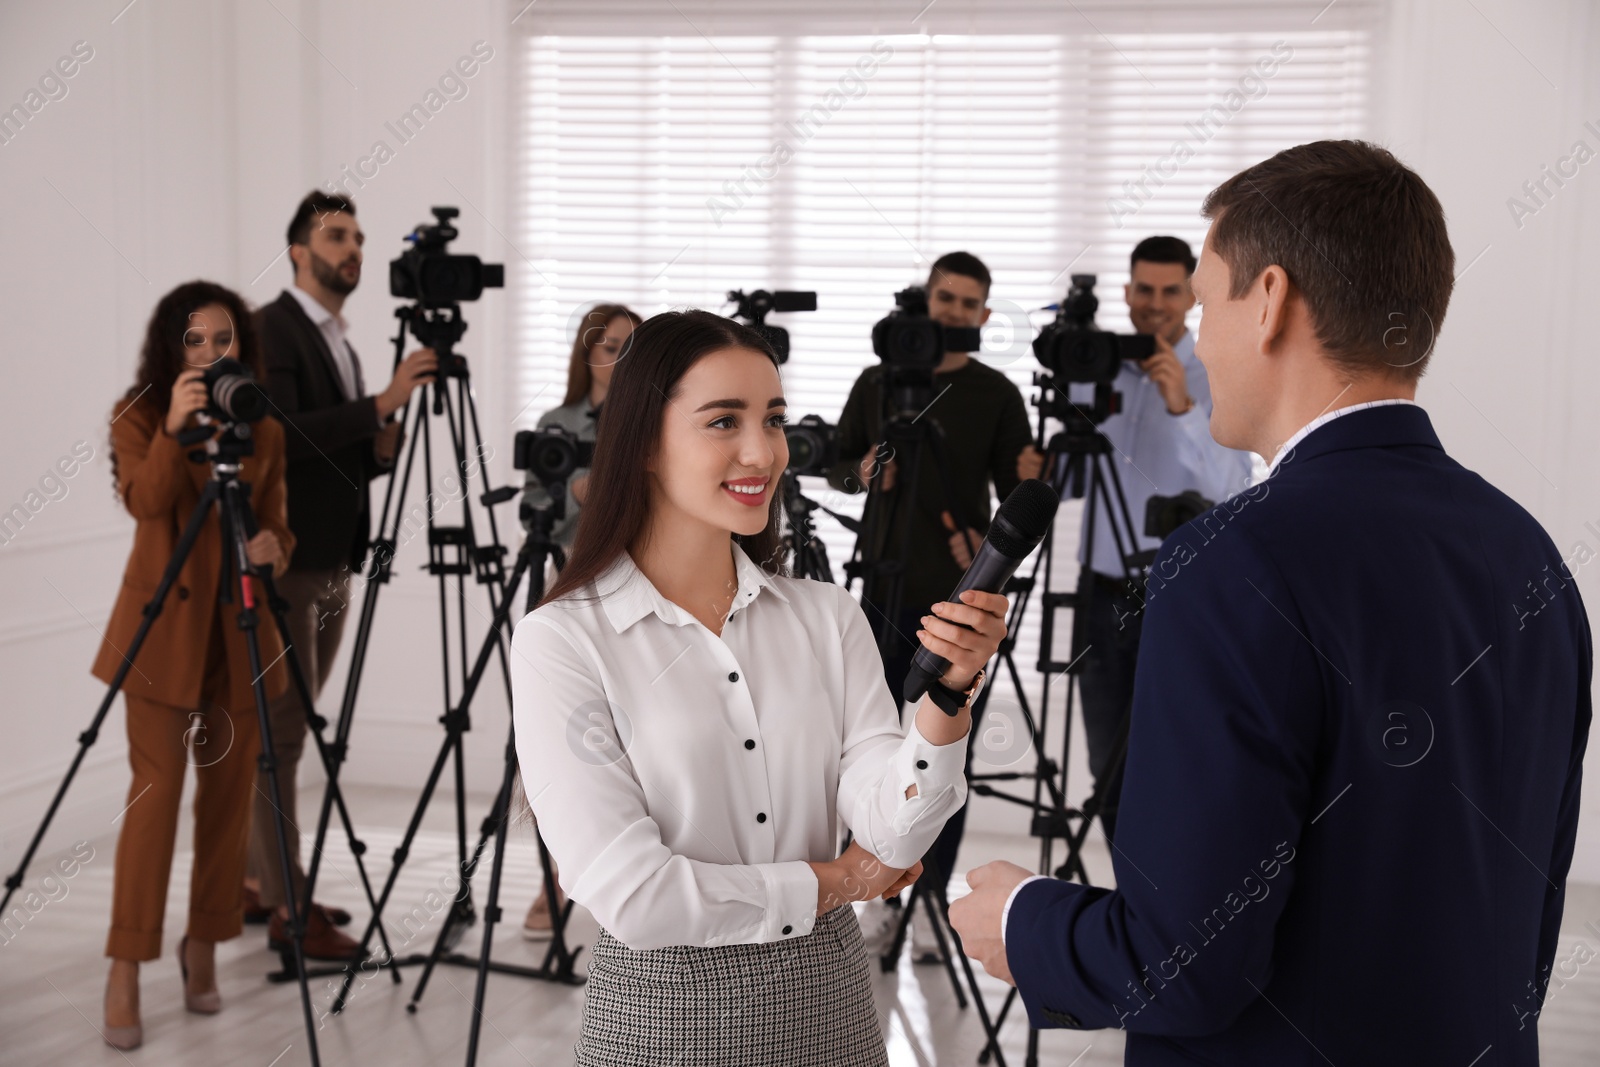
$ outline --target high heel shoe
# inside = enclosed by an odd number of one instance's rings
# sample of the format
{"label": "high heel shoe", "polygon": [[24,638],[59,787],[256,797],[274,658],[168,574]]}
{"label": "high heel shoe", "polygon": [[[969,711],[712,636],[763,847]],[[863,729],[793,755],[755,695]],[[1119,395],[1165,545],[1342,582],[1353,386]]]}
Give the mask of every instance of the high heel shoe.
{"label": "high heel shoe", "polygon": [[191,1013],[206,1014],[215,1014],[221,1011],[222,1005],[219,991],[215,989],[204,993],[194,994],[189,991],[186,958],[187,935],[180,939],[177,951],[183,983],[185,1008]]}
{"label": "high heel shoe", "polygon": [[[109,1046],[124,1051],[135,1049],[142,1044],[142,1021],[128,1026],[118,1026],[104,1025],[101,1030],[102,1037]],[[108,982],[107,1001],[110,991]]]}

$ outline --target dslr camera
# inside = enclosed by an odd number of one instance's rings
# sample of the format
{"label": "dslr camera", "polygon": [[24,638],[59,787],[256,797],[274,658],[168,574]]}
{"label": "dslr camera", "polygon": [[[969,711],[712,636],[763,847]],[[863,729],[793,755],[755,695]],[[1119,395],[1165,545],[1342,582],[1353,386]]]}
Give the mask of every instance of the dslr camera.
{"label": "dslr camera", "polygon": [[576,434],[561,427],[548,427],[543,429],[519,431],[515,436],[513,460],[515,469],[531,472],[547,489],[553,485],[560,485],[564,490],[567,479],[577,470],[593,465],[594,442],[580,441]]}
{"label": "dslr camera", "polygon": [[406,238],[412,245],[390,263],[390,290],[392,296],[430,308],[449,307],[461,302],[478,300],[485,288],[499,288],[504,286],[504,264],[488,264],[475,255],[454,254],[447,251],[447,244],[459,236],[459,232],[450,222],[459,215],[459,208],[436,206],[430,210],[437,220],[434,224],[420,224]]}
{"label": "dslr camera", "polygon": [[836,425],[828,423],[820,416],[813,414],[802,417],[797,424],[786,427],[785,434],[789,448],[789,460],[787,472],[795,475],[823,476],[840,459]]}
{"label": "dslr camera", "polygon": [[1155,352],[1155,339],[1150,335],[1114,333],[1097,329],[1094,321],[1099,302],[1094,293],[1097,277],[1092,274],[1073,274],[1069,290],[1059,306],[1057,318],[1043,329],[1033,341],[1033,350],[1040,364],[1052,373],[1058,382],[1109,385],[1117,377],[1123,360],[1143,360]]}
{"label": "dslr camera", "polygon": [[255,423],[266,415],[270,406],[269,398],[245,365],[233,358],[220,358],[213,363],[203,372],[202,379],[208,390],[208,403],[204,411],[207,416],[221,423]]}

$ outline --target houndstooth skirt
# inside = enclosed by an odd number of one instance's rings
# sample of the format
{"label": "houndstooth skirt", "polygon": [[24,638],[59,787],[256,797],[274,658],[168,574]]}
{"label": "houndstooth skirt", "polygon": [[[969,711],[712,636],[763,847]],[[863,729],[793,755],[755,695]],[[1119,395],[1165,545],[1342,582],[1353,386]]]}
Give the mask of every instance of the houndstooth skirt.
{"label": "houndstooth skirt", "polygon": [[761,1067],[780,1064],[825,1067],[886,1067],[888,1061],[874,1006],[866,951],[853,909],[848,904],[818,918],[811,934],[773,943],[708,947],[677,946],[640,952],[629,949],[603,929],[591,954],[581,1035],[575,1049],[579,1067]]}

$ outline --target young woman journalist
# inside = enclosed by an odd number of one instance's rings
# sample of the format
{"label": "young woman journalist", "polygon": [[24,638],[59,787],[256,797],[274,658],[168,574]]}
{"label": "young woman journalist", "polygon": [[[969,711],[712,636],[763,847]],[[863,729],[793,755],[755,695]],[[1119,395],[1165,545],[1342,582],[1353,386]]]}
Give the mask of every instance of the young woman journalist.
{"label": "young woman journalist", "polygon": [[[194,848],[186,933],[177,946],[185,1006],[190,1012],[213,1014],[222,1008],[214,971],[214,945],[241,932],[241,899],[259,735],[245,635],[237,626],[240,594],[235,580],[228,603],[218,602],[225,547],[214,506],[122,685],[132,780],[121,822],[115,860],[103,1038],[124,1050],[141,1044],[139,964],[160,957],[168,887],[186,765],[195,767]],[[92,672],[107,683],[115,676],[211,471],[207,464],[193,462],[177,435],[195,426],[209,395],[201,374],[221,357],[236,358],[259,377],[261,370],[250,314],[240,296],[212,282],[190,282],[163,296],[149,322],[135,384],[115,406],[110,424],[113,474],[119,498],[137,523],[125,574]],[[244,459],[240,479],[251,486],[250,503],[260,528],[245,549],[251,564],[282,573],[295,543],[287,525],[283,430],[270,416],[253,425],[254,454]],[[279,695],[288,684],[281,640],[270,615],[260,611],[258,631],[268,697]]]}
{"label": "young woman journalist", "polygon": [[[584,1065],[807,1063],[878,1065],[888,1062],[873,1003],[865,951],[850,902],[901,891],[921,869],[917,862],[965,795],[963,769],[970,704],[1005,631],[1005,597],[973,592],[923,618],[920,641],[952,663],[942,680],[953,717],[925,698],[903,731],[863,609],[842,587],[784,576],[780,492],[788,457],[782,387],[776,357],[754,331],[705,311],[658,314],[640,326],[612,378],[581,525],[570,561],[539,607],[517,626],[512,661],[516,739],[523,783],[566,892],[592,912],[603,928],[591,961],[577,1063]],[[838,821],[854,832],[853,844],[837,856]]]}

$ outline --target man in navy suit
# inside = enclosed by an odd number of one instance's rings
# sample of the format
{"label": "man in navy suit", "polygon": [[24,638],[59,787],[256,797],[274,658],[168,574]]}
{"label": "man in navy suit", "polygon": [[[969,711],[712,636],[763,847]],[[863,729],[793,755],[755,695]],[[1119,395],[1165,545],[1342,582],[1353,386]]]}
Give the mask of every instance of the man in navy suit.
{"label": "man in navy suit", "polygon": [[1409,1065],[1537,1064],[1537,1018],[1550,975],[1578,818],[1581,766],[1591,718],[1589,625],[1572,574],[1587,549],[1567,560],[1523,508],[1447,456],[1414,394],[1448,303],[1454,262],[1439,201],[1416,174],[1376,146],[1344,140],[1296,146],[1241,173],[1209,194],[1202,213],[1213,222],[1193,282],[1203,308],[1197,352],[1213,388],[1212,434],[1220,444],[1272,457],[1271,476],[1174,533],[1150,570],[1114,866],[1116,891],[1039,878],[1012,864],[990,863],[969,875],[973,893],[950,908],[967,952],[1017,987],[1033,1027],[1124,1028],[1127,1064]]}

